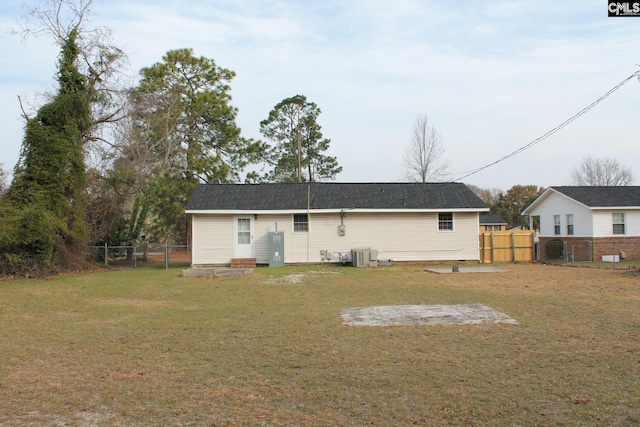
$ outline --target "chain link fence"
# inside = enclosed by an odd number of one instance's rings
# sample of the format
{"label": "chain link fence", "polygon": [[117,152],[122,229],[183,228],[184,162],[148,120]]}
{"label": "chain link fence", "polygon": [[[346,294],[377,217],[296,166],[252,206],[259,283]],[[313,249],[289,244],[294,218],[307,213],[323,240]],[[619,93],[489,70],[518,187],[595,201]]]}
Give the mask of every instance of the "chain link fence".
{"label": "chain link fence", "polygon": [[166,268],[183,266],[188,267],[191,263],[191,249],[190,245],[159,244],[149,244],[143,243],[137,246],[123,245],[119,245],[115,246],[106,244],[102,246],[90,246],[91,258],[95,263],[103,265],[108,268],[118,268],[122,269],[131,268],[136,268],[140,266],[153,265]]}
{"label": "chain link fence", "polygon": [[631,266],[640,265],[640,241],[636,241],[631,239],[625,240],[601,239],[578,239],[580,238],[569,239],[551,238],[553,239],[541,239],[537,242],[535,247],[536,259],[550,263],[567,264],[588,263],[607,264],[611,264],[612,268],[616,268],[616,266]]}

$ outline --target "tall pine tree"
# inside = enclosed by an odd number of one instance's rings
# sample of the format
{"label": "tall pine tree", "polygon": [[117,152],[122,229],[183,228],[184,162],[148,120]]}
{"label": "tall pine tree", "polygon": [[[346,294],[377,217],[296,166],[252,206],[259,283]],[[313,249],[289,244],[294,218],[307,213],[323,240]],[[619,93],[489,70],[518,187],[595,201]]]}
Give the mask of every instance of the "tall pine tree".
{"label": "tall pine tree", "polygon": [[274,143],[268,154],[268,162],[273,166],[272,170],[262,177],[255,176],[251,177],[257,180],[271,182],[312,182],[332,179],[343,170],[334,157],[323,154],[328,150],[331,140],[323,137],[321,130],[321,126],[316,122],[321,110],[314,102],[308,102],[306,97],[302,95],[295,95],[280,102],[270,112],[268,118],[260,122],[260,132],[268,139]]}
{"label": "tall pine tree", "polygon": [[91,125],[91,112],[90,107],[91,89],[75,64],[81,51],[76,43],[77,28],[70,32],[62,47],[58,73],[59,91],[53,99],[39,109],[37,115],[27,121],[20,159],[15,169],[13,181],[2,201],[0,212],[0,249],[4,256],[5,273],[10,273],[26,266],[48,270],[75,268],[83,259],[88,229],[85,210],[86,204],[86,178],[83,148],[83,138]]}

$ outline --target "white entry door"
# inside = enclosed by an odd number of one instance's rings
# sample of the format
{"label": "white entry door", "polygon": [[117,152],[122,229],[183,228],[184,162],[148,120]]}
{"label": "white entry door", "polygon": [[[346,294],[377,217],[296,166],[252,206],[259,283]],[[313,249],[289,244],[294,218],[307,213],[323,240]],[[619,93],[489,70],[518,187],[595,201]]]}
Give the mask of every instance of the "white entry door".
{"label": "white entry door", "polygon": [[235,217],[235,242],[234,257],[239,258],[255,258],[254,243],[254,222],[252,217],[246,216],[248,217]]}

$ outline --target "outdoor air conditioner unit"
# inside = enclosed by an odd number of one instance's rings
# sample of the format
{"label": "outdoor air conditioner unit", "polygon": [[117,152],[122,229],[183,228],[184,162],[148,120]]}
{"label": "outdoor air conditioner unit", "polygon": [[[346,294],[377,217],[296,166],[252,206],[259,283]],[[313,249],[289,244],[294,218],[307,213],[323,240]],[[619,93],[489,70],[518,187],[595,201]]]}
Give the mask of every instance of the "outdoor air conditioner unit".
{"label": "outdoor air conditioner unit", "polygon": [[351,249],[351,255],[352,265],[356,267],[368,267],[370,258],[370,248],[361,248],[359,249]]}
{"label": "outdoor air conditioner unit", "polygon": [[377,259],[378,255],[378,250],[372,250],[369,248],[360,248],[358,249],[351,249],[351,255],[352,265],[356,267],[377,267],[378,265]]}

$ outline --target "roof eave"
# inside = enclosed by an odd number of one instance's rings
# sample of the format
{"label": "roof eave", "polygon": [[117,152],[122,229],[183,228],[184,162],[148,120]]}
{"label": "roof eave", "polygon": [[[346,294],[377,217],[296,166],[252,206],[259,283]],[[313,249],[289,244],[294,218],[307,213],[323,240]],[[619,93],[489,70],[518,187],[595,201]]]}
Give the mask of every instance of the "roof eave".
{"label": "roof eave", "polygon": [[315,214],[322,213],[338,213],[342,212],[349,213],[429,213],[446,212],[463,213],[484,212],[489,211],[489,208],[450,208],[428,209],[379,209],[347,208],[345,209],[295,209],[273,210],[262,210],[258,209],[252,210],[226,210],[204,209],[201,210],[195,209],[186,210],[185,213],[190,214],[204,214],[237,215],[260,214],[283,214],[306,213],[311,213]]}

